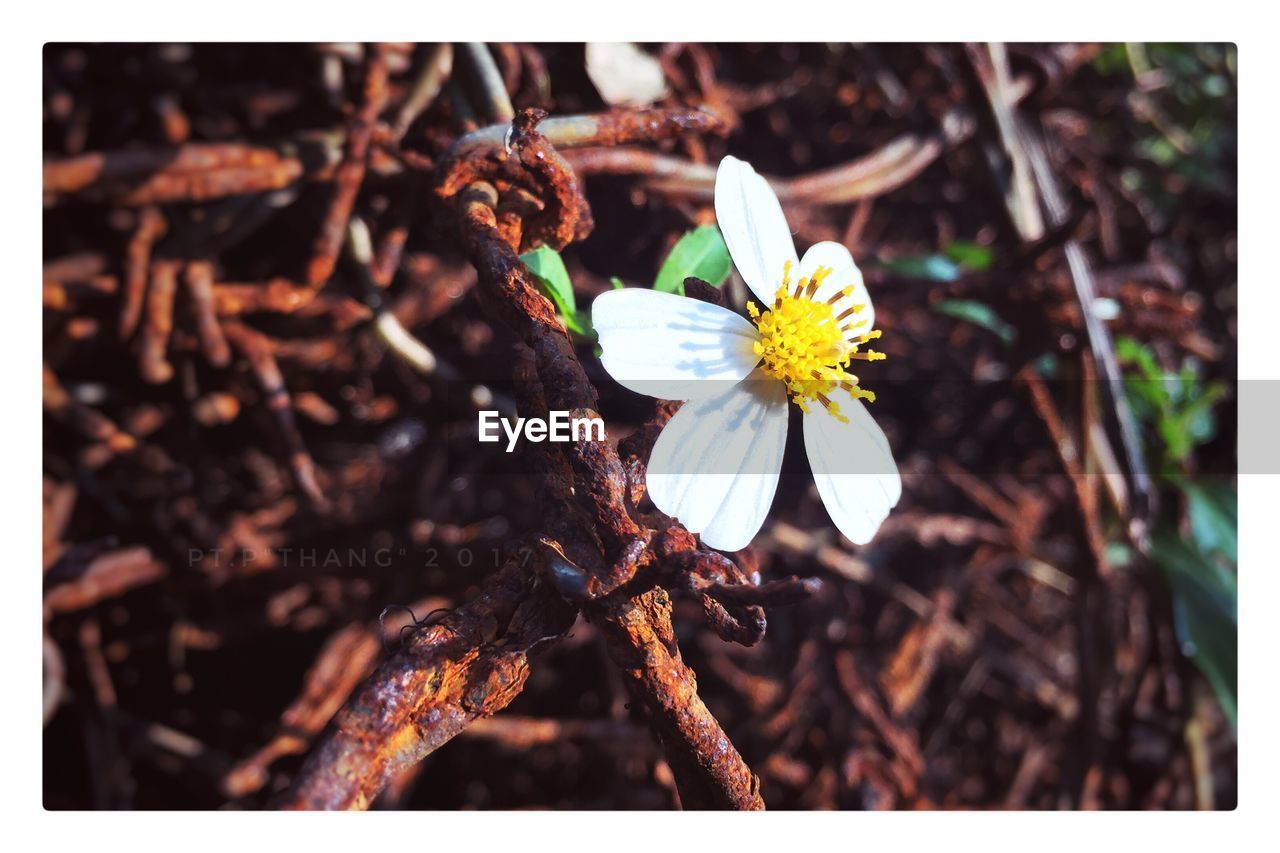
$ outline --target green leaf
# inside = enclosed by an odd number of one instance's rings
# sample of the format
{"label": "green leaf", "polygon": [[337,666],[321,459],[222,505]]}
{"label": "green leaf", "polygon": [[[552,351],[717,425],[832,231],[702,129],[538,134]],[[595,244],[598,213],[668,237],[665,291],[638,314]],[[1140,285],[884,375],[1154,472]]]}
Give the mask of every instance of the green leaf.
{"label": "green leaf", "polygon": [[979,272],[989,269],[994,260],[994,251],[990,248],[976,243],[964,241],[953,241],[944,247],[943,253],[951,260],[968,270]]}
{"label": "green leaf", "polygon": [[1216,431],[1216,420],[1213,409],[1228,393],[1227,386],[1219,382],[1203,384],[1198,363],[1192,359],[1186,359],[1177,373],[1171,373],[1163,369],[1150,348],[1127,337],[1117,337],[1115,345],[1118,358],[1126,368],[1124,386],[1136,417],[1153,431],[1158,440],[1158,449],[1166,463],[1181,466],[1197,446],[1212,439]]}
{"label": "green leaf", "polygon": [[959,263],[941,255],[927,255],[923,256],[897,258],[884,264],[885,268],[899,275],[911,278],[947,282],[958,281],[963,271]]}
{"label": "green leaf", "polygon": [[590,312],[583,310],[576,310],[572,318],[566,318],[566,327],[569,331],[593,340],[597,339],[597,334],[592,324]]}
{"label": "green leaf", "polygon": [[614,289],[624,289],[626,285],[621,279],[615,276],[610,278],[610,283]]}
{"label": "green leaf", "polygon": [[1192,444],[1202,444],[1211,440],[1216,432],[1216,420],[1213,414],[1213,407],[1227,394],[1227,388],[1221,383],[1213,383],[1203,389],[1197,384],[1188,384],[1188,402],[1178,415],[1178,421]]}
{"label": "green leaf", "polygon": [[1232,483],[1178,478],[1173,481],[1186,496],[1191,533],[1199,549],[1204,553],[1221,555],[1234,567],[1238,560],[1238,491]]}
{"label": "green leaf", "polygon": [[670,252],[663,264],[654,283],[653,290],[684,295],[684,281],[686,277],[695,276],[718,288],[727,278],[731,270],[731,262],[727,247],[718,228],[713,225],[703,225],[683,235]]}
{"label": "green leaf", "polygon": [[980,272],[989,268],[994,260],[994,253],[990,248],[969,241],[953,241],[945,246],[941,254],[900,257],[880,264],[883,268],[901,276],[918,279],[945,282],[957,281],[965,272]]}
{"label": "green leaf", "polygon": [[572,315],[567,315],[562,318],[565,324],[566,329],[572,333],[585,337],[591,337],[594,333],[590,325],[589,315],[582,312],[576,312]]}
{"label": "green leaf", "polygon": [[540,287],[559,309],[575,307],[575,300],[569,275],[562,259],[556,251],[544,246],[526,253],[520,256],[537,281]]}
{"label": "green leaf", "polygon": [[1234,728],[1237,718],[1237,677],[1238,673],[1237,636],[1237,584],[1235,575],[1217,565],[1179,537],[1171,528],[1161,528],[1152,535],[1151,555],[1165,573],[1173,590],[1175,626],[1183,653],[1193,660],[1212,685],[1225,713]]}
{"label": "green leaf", "polygon": [[995,334],[1006,343],[1011,343],[1016,337],[1015,329],[996,315],[990,307],[980,302],[969,300],[940,300],[932,306],[935,312],[977,325]]}
{"label": "green leaf", "polygon": [[1114,344],[1117,355],[1120,360],[1135,365],[1146,379],[1157,380],[1162,378],[1164,373],[1160,368],[1151,349],[1132,338],[1125,336],[1118,336],[1115,340]]}
{"label": "green leaf", "polygon": [[534,277],[540,289],[554,304],[568,330],[580,335],[588,335],[589,321],[584,324],[585,315],[578,312],[571,282],[566,268],[560,255],[555,251],[546,247],[541,247],[519,256]]}

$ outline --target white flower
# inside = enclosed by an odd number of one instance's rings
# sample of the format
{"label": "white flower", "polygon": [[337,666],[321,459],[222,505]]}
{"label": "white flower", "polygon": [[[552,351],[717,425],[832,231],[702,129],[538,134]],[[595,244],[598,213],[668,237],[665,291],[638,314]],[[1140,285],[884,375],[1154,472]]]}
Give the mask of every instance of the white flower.
{"label": "white flower", "polygon": [[717,549],[734,550],[745,547],[762,527],[779,481],[788,424],[788,397],[802,409],[804,442],[819,494],[839,531],[856,544],[868,543],[901,495],[901,481],[886,438],[860,400],[874,398],[847,369],[855,360],[876,361],[884,355],[859,348],[881,335],[873,330],[874,312],[861,275],[846,247],[833,242],[817,243],[799,260],[779,202],[765,180],[744,162],[727,156],[719,166],[714,190],[718,223],[737,269],[763,307],[748,303],[751,320],[723,307],[676,295],[639,288],[609,291],[596,298],[591,312],[607,372],[624,387],[653,397],[687,401],[660,434],[648,464],[647,489],[655,505]]}

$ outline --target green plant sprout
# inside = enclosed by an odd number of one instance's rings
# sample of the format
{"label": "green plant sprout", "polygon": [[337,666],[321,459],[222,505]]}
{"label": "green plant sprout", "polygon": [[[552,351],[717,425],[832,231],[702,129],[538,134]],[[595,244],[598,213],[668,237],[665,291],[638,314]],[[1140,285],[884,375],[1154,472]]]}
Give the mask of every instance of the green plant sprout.
{"label": "green plant sprout", "polygon": [[520,256],[534,278],[541,291],[551,300],[568,331],[581,336],[591,337],[589,313],[578,311],[570,277],[563,261],[558,252],[547,247],[540,247]]}
{"label": "green plant sprout", "polygon": [[1159,472],[1160,480],[1180,494],[1187,510],[1186,533],[1170,520],[1159,521],[1151,535],[1150,556],[1163,572],[1172,592],[1174,622],[1181,650],[1207,678],[1233,728],[1237,719],[1237,704],[1238,494],[1235,485],[1217,478],[1191,477],[1183,473],[1194,449],[1215,437],[1217,422],[1212,408],[1227,395],[1223,382],[1203,383],[1197,361],[1187,358],[1176,374],[1164,370],[1150,348],[1128,337],[1118,337],[1115,344],[1117,354],[1126,370],[1125,394],[1137,418],[1143,426],[1148,452],[1155,451],[1162,462]]}
{"label": "green plant sprout", "polygon": [[[994,251],[989,247],[966,241],[952,241],[943,247],[940,253],[896,258],[883,264],[883,268],[901,277],[941,282],[955,282],[967,273],[987,271],[995,261]],[[930,307],[936,313],[973,324],[994,334],[1006,344],[1011,344],[1016,338],[1016,329],[1003,319],[988,305],[977,300],[961,299],[940,299]]]}
{"label": "green plant sprout", "polygon": [[[652,286],[654,290],[684,295],[684,280],[689,277],[696,277],[718,288],[727,280],[732,268],[728,249],[718,228],[713,225],[703,225],[687,232],[677,241],[661,266]],[[567,330],[573,334],[594,340],[595,336],[589,310],[578,310],[572,283],[566,267],[558,252],[544,246],[520,255],[541,291],[551,300]],[[627,285],[617,276],[609,278],[613,289],[622,289]]]}

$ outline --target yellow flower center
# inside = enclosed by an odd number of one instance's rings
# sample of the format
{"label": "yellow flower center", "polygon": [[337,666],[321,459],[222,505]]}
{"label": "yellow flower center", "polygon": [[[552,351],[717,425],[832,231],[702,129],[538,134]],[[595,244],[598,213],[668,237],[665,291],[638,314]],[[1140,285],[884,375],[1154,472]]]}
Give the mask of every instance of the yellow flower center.
{"label": "yellow flower center", "polygon": [[861,345],[880,337],[880,332],[866,329],[867,321],[857,317],[867,306],[849,300],[855,288],[851,285],[820,301],[813,299],[832,269],[820,266],[810,277],[800,279],[793,288],[791,280],[791,264],[789,260],[784,267],[782,281],[771,308],[761,311],[754,303],[748,302],[748,311],[758,327],[760,339],[753,347],[762,360],[761,368],[768,375],[783,382],[790,396],[804,412],[809,413],[808,404],[816,400],[835,417],[844,422],[849,421],[829,397],[836,388],[843,388],[855,399],[875,400],[875,394],[859,387],[858,377],[847,370],[853,360],[873,361],[884,359],[884,353],[857,350]]}

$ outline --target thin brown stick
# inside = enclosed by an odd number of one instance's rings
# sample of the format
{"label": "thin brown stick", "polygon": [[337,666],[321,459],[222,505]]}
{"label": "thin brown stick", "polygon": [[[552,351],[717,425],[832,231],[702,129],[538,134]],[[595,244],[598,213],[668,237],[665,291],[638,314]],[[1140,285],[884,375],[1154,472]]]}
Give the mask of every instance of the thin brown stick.
{"label": "thin brown stick", "polygon": [[122,339],[130,338],[136,330],[140,321],[146,288],[152,246],[164,233],[166,226],[165,219],[156,207],[148,206],[141,210],[137,228],[127,247],[125,263],[124,290],[119,325],[119,334]]}
{"label": "thin brown stick", "polygon": [[167,359],[167,351],[173,326],[174,303],[179,272],[183,265],[181,261],[164,259],[153,262],[151,269],[151,279],[146,306],[146,321],[142,328],[139,353],[139,363],[141,374],[145,380],[154,384],[163,384],[173,376],[173,369]]}
{"label": "thin brown stick", "polygon": [[265,745],[231,769],[222,781],[222,790],[229,798],[240,798],[263,788],[269,780],[269,768],[277,759],[306,751],[313,737],[323,729],[376,660],[381,650],[379,633],[357,622],[337,632],[326,642],[306,676],[303,692],[281,715],[279,732]]}
{"label": "thin brown stick", "polygon": [[187,266],[184,279],[191,302],[201,346],[209,362],[216,367],[226,367],[230,361],[230,351],[216,315],[213,287],[214,277],[213,265],[206,261],[193,261]]}
{"label": "thin brown stick", "polygon": [[125,206],[145,206],[180,201],[204,201],[226,196],[283,188],[303,177],[305,169],[301,160],[264,147],[227,143],[190,143],[174,148],[151,148],[96,152],[63,159],[47,159],[43,165],[43,188],[46,207],[70,199],[94,202],[108,202]]}
{"label": "thin brown stick", "polygon": [[448,79],[452,70],[454,55],[452,43],[445,42],[431,46],[427,55],[410,91],[401,106],[391,130],[393,140],[400,141],[414,121],[433,103]]}
{"label": "thin brown stick", "polygon": [[288,453],[290,466],[298,486],[319,512],[327,512],[329,505],[316,478],[315,465],[298,430],[289,394],[270,344],[264,335],[238,322],[228,322],[222,329],[230,342],[247,358],[265,396],[267,405],[275,417]]}
{"label": "thin brown stick", "polygon": [[378,117],[387,103],[388,91],[388,73],[387,60],[383,50],[374,48],[367,63],[363,100],[352,120],[347,134],[342,161],[336,171],[334,193],[313,248],[313,255],[307,270],[307,283],[312,287],[318,287],[331,277],[345,237],[348,222],[365,175],[370,143]]}
{"label": "thin brown stick", "polygon": [[[839,205],[883,195],[908,183],[936,160],[943,151],[972,137],[977,125],[972,113],[960,106],[944,115],[937,131],[930,134],[908,133],[897,137],[869,154],[843,164],[789,179],[769,178],[770,183],[783,204]],[[716,167],[638,149],[585,149],[566,152],[566,159],[581,173],[635,174],[644,176],[653,190],[709,202],[713,196]],[[1025,98],[1032,88],[1027,78],[1018,78],[1010,86],[1009,97],[1015,101]]]}
{"label": "thin brown stick", "polygon": [[168,574],[168,566],[155,559],[147,548],[139,546],[121,549],[102,555],[93,560],[73,578],[50,589],[44,596],[44,607],[47,614],[63,614],[86,609],[101,601],[121,595],[134,588],[160,580]]}
{"label": "thin brown stick", "polygon": [[471,80],[474,84],[470,91],[485,108],[489,119],[496,122],[510,122],[515,113],[502,76],[487,46],[481,42],[459,44],[461,54],[467,61],[467,68]]}

